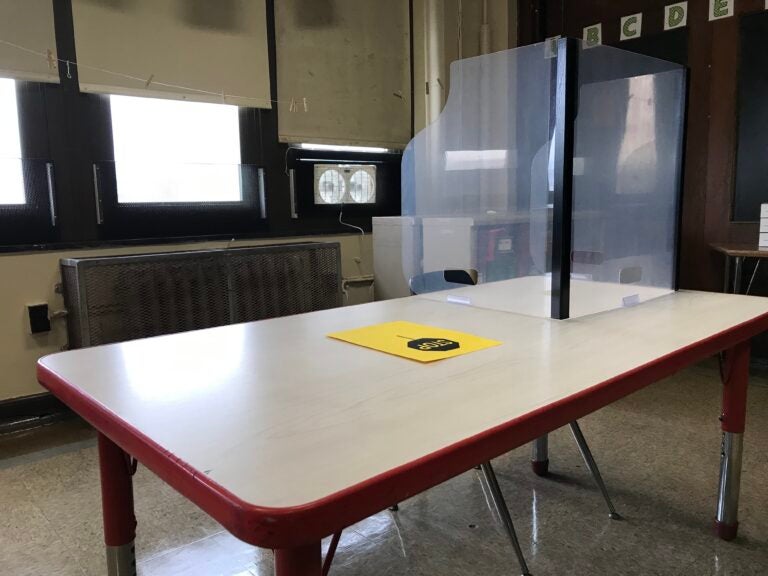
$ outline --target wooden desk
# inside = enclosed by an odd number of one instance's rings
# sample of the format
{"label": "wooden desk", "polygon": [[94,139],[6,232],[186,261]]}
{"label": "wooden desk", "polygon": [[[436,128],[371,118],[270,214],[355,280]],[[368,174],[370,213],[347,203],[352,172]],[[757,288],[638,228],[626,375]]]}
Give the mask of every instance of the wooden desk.
{"label": "wooden desk", "polygon": [[[98,429],[104,518],[110,575],[130,573],[135,532],[131,479],[132,457],[149,468],[245,542],[276,550],[276,573],[280,576],[318,576],[320,572],[320,539],[589,413],[706,357],[726,349],[727,364],[721,425],[725,435],[717,516],[719,534],[727,539],[736,536],[741,454],[749,360],[749,339],[768,328],[768,299],[698,292],[678,292],[632,307],[561,321],[412,297],[66,352],[42,358],[38,364],[38,381]],[[502,341],[501,346],[426,365],[327,338],[326,333],[394,320],[406,320],[459,330]]]}
{"label": "wooden desk", "polygon": [[[755,244],[710,244],[712,249],[723,254],[725,258],[725,262],[723,292],[728,293],[732,285],[732,292],[736,294],[741,293],[741,279],[744,260],[748,258],[753,258],[758,259],[757,267],[761,259],[768,258],[768,249],[759,249]],[[731,283],[730,271],[732,267],[732,260],[734,263],[733,270],[734,268],[733,282]]]}

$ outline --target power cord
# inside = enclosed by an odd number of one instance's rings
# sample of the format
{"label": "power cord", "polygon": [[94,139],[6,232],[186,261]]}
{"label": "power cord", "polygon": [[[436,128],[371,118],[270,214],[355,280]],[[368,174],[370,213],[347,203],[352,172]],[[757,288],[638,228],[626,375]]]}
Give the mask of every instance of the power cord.
{"label": "power cord", "polygon": [[365,231],[360,227],[349,223],[347,223],[342,220],[343,210],[344,205],[342,202],[338,220],[341,225],[358,230],[363,237],[365,235]]}

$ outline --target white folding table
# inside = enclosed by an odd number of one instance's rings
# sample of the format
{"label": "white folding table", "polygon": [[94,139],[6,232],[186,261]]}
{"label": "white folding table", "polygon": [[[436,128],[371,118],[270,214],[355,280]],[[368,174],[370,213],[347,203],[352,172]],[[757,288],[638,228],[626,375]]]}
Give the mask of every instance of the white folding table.
{"label": "white folding table", "polygon": [[[245,542],[274,550],[277,576],[319,576],[321,569],[321,539],[377,512],[556,429],[713,354],[725,351],[722,428],[725,432],[716,523],[721,538],[736,536],[742,436],[744,426],[750,338],[768,329],[768,300],[754,297],[681,291],[632,306],[561,321],[483,308],[481,298],[502,285],[485,285],[480,291],[456,293],[454,301],[476,300],[471,307],[432,294],[59,353],[39,360],[38,380],[98,430],[105,534],[110,575],[133,574],[135,525],[131,476],[138,460]],[[433,363],[423,364],[327,338],[327,333],[401,319],[500,340],[503,345]]]}

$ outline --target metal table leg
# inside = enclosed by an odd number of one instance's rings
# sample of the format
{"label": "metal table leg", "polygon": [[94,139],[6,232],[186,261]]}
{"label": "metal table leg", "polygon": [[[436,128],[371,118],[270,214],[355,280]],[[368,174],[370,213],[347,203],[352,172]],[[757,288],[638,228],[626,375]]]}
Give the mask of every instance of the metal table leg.
{"label": "metal table leg", "polygon": [[104,532],[108,576],[137,576],[134,544],[136,527],[133,500],[132,477],[135,470],[128,455],[104,435],[98,435]]}
{"label": "metal table leg", "polygon": [[274,551],[275,565],[275,576],[321,576],[322,572],[321,543],[319,541],[299,547],[287,549],[278,549]]}
{"label": "metal table leg", "polygon": [[549,463],[548,454],[548,435],[543,435],[532,442],[532,452],[531,463],[534,473],[539,476],[547,476]]}
{"label": "metal table leg", "polygon": [[603,480],[600,471],[577,421],[570,422],[570,428],[573,436],[577,443],[580,452],[596,483],[603,496],[609,511],[609,518],[616,520],[621,520],[622,518],[616,511]]}
{"label": "metal table leg", "polygon": [[333,534],[329,547],[322,565],[322,576],[328,576],[340,539],[342,531]]}
{"label": "metal table leg", "polygon": [[734,270],[733,289],[733,293],[737,294],[741,293],[741,281],[743,266],[744,257],[740,256],[734,257]]}
{"label": "metal table leg", "polygon": [[715,526],[717,535],[724,540],[731,540],[736,537],[738,528],[738,509],[740,485],[743,434],[745,425],[746,402],[750,353],[750,342],[742,342],[725,353],[726,360],[721,421],[723,433],[721,456],[719,491]]}
{"label": "metal table leg", "polygon": [[480,466],[488,484],[495,506],[504,526],[511,543],[519,564],[523,576],[531,576],[515,531],[512,519],[496,477],[492,466],[490,462],[486,462]]}

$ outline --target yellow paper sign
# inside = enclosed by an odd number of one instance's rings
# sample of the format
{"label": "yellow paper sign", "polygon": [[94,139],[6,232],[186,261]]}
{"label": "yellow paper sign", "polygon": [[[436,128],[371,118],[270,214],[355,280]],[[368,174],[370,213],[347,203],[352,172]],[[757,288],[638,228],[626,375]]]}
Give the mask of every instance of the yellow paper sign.
{"label": "yellow paper sign", "polygon": [[480,337],[465,333],[402,321],[396,321],[328,334],[329,337],[376,350],[422,362],[430,362],[461,355],[499,345],[501,342]]}

